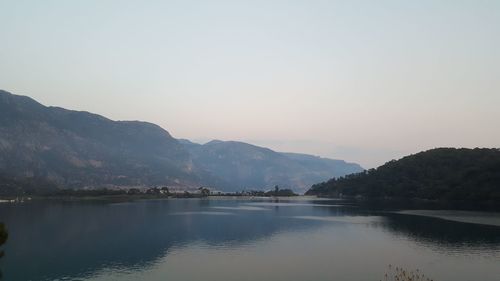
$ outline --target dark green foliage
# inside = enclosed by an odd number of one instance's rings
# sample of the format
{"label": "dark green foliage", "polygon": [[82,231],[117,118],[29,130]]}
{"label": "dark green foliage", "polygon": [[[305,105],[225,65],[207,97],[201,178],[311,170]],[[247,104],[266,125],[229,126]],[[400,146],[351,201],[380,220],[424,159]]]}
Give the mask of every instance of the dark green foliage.
{"label": "dark green foliage", "polygon": [[202,197],[208,197],[210,194],[210,190],[206,188],[202,187],[201,187],[197,190],[199,190]]}
{"label": "dark green foliage", "polygon": [[80,197],[92,197],[103,196],[124,195],[128,193],[124,190],[119,190],[121,189],[115,190],[103,188],[102,188],[100,189],[90,189],[86,190],[82,189],[61,189],[46,195],[49,196],[58,196],[65,197],[63,196]]}
{"label": "dark green foliage", "polygon": [[142,193],[140,189],[136,188],[130,188],[129,190],[128,188],[127,194],[130,195],[135,195],[140,194]]}
{"label": "dark green foliage", "polygon": [[[8,237],[8,233],[4,223],[0,223],[0,247],[7,241]],[[1,249],[0,251],[0,256],[1,258],[4,254],[4,253]]]}
{"label": "dark green foliage", "polygon": [[245,196],[266,197],[287,197],[298,196],[298,194],[294,193],[294,191],[290,189],[281,189],[277,186],[276,185],[274,189],[269,191],[255,190],[244,191],[232,193],[220,193],[216,195],[223,196],[229,196],[234,197],[232,196],[241,197]]}
{"label": "dark green foliage", "polygon": [[360,196],[370,198],[388,197],[393,198],[415,198],[437,200],[451,200],[500,201],[500,149],[470,149],[438,148],[405,157],[397,161],[393,160],[376,169],[372,169],[314,185],[306,194],[310,195],[331,196]]}
{"label": "dark green foliage", "polygon": [[159,188],[150,188],[146,190],[146,194],[153,195],[157,195],[161,194],[161,193]]}
{"label": "dark green foliage", "polygon": [[275,186],[273,191],[269,191],[264,193],[264,196],[268,196],[283,197],[298,196],[290,189],[281,189],[277,186]]}

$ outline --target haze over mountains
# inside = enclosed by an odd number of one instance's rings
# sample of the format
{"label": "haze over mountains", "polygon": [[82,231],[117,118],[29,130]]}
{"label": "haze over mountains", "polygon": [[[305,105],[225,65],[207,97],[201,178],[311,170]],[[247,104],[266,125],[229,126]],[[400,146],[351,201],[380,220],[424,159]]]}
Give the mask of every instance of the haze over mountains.
{"label": "haze over mountains", "polygon": [[272,187],[276,185],[293,189],[302,193],[310,186],[329,176],[336,177],[364,170],[358,165],[339,160],[333,160],[304,154],[276,152],[270,149],[241,142],[215,140],[202,145],[193,143],[187,140],[180,140],[191,154],[193,161],[212,174],[226,181],[238,190],[245,189],[262,189],[262,187]]}
{"label": "haze over mountains", "polygon": [[302,192],[306,190],[311,184],[363,170],[360,165],[302,154],[280,153],[264,148],[240,142],[231,142],[213,141],[203,145],[173,138],[167,131],[154,124],[136,121],[114,121],[92,113],[75,111],[54,107],[47,107],[26,96],[19,96],[0,90],[0,175],[3,179],[0,183],[0,188],[5,188],[5,183],[9,182],[10,187],[25,180],[47,182],[61,188],[142,187],[165,185],[183,188],[191,188],[206,186],[228,191],[234,191],[244,189],[269,189],[276,185]]}

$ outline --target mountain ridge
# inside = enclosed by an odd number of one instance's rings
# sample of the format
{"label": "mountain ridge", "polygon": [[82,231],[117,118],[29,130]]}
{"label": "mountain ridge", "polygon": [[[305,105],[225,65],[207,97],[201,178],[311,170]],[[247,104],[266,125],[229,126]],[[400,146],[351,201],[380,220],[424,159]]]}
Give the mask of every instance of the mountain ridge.
{"label": "mountain ridge", "polygon": [[183,141],[183,143],[195,161],[204,168],[220,178],[229,179],[231,183],[237,184],[237,189],[261,189],[265,186],[269,189],[276,185],[304,193],[308,187],[313,184],[331,177],[337,177],[352,173],[359,172],[364,169],[358,164],[316,156],[306,154],[277,152],[270,149],[238,141],[228,141],[215,140],[202,144]]}
{"label": "mountain ridge", "polygon": [[202,183],[202,179],[190,171],[192,165],[188,154],[176,140],[165,130],[155,124],[137,121],[114,121],[99,115],[86,112],[68,110],[60,107],[47,107],[26,96],[19,97],[2,90],[0,108],[0,171],[15,178],[32,177],[46,178],[60,186],[79,188],[98,186],[135,186],[161,184],[197,185]]}
{"label": "mountain ridge", "polygon": [[[34,180],[66,188],[85,188],[108,187],[112,188],[145,187],[162,185],[192,188],[207,186],[226,191],[236,191],[244,188],[265,189],[277,185],[303,191],[305,186],[312,181],[306,177],[317,179],[319,174],[323,180],[335,176],[338,170],[343,176],[342,167],[316,166],[315,170],[293,158],[301,157],[321,161],[342,161],[301,154],[291,154],[276,152],[270,149],[242,142],[214,140],[202,145],[183,139],[175,139],[168,131],[153,123],[141,121],[115,121],[100,115],[85,111],[76,111],[54,106],[46,106],[27,96],[15,95],[0,89],[0,176],[5,179],[12,178],[2,182],[30,182]],[[231,155],[232,162],[213,161],[218,167],[204,161],[204,153],[210,153],[210,149],[215,149],[224,155]],[[227,165],[239,159],[254,166],[240,165],[241,169],[233,170]],[[357,171],[362,169],[358,164],[341,162]],[[257,178],[248,179],[244,173],[255,174]],[[236,177],[224,172],[224,168],[232,171]],[[259,170],[258,166],[266,167]]]}

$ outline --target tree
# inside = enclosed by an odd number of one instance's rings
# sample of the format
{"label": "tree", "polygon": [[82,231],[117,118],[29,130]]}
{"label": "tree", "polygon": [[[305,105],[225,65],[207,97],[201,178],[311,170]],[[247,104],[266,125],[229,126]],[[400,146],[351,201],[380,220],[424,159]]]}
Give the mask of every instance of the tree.
{"label": "tree", "polygon": [[202,197],[208,197],[210,194],[210,190],[208,188],[200,187],[199,190]]}
{"label": "tree", "polygon": [[165,195],[169,195],[170,193],[168,187],[164,186],[166,187],[162,187],[161,189],[161,193]]}
{"label": "tree", "polygon": [[[8,237],[8,233],[4,223],[0,223],[0,246],[2,246],[7,241]],[[0,252],[0,256],[1,258],[4,254],[3,250],[1,251]]]}
{"label": "tree", "polygon": [[130,188],[127,192],[127,194],[132,195],[140,194],[142,193],[140,189],[136,188]]}
{"label": "tree", "polygon": [[157,195],[161,193],[159,188],[155,188],[157,187],[153,188],[149,188],[146,192],[146,194],[153,195]]}
{"label": "tree", "polygon": [[437,200],[461,200],[481,202],[500,202],[500,149],[468,149],[438,148],[407,156],[397,160],[390,161],[380,167],[356,174],[349,175],[313,185],[306,195],[314,195],[335,197],[392,198]]}

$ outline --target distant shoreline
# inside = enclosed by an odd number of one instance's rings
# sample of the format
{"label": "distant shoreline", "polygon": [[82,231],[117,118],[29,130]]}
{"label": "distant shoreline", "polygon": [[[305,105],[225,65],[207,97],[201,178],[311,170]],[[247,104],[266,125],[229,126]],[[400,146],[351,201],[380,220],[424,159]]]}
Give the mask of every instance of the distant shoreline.
{"label": "distant shoreline", "polygon": [[495,202],[485,201],[478,202],[474,201],[428,200],[415,198],[411,199],[385,198],[348,198],[328,197],[312,195],[280,196],[258,196],[235,194],[215,194],[207,196],[202,196],[198,194],[191,194],[187,196],[183,194],[168,195],[146,194],[120,194],[118,195],[73,196],[68,195],[58,196],[54,195],[42,196],[20,196],[0,197],[0,204],[36,202],[40,202],[44,201],[49,202],[92,202],[128,202],[146,200],[168,200],[185,199],[212,200],[277,200],[298,201],[303,200],[326,201],[340,201],[373,210],[386,211],[397,213],[402,212],[410,212],[422,210],[437,211],[447,210],[460,211],[479,211],[491,213],[494,212],[500,212],[500,208]]}
{"label": "distant shoreline", "polygon": [[323,200],[328,201],[337,199],[319,198],[315,196],[306,196],[302,195],[292,196],[260,196],[238,195],[221,195],[199,196],[175,196],[177,195],[169,196],[161,196],[155,195],[141,194],[139,195],[108,195],[86,196],[35,196],[13,197],[4,197],[0,199],[0,203],[21,203],[39,201],[71,202],[84,201],[116,202],[127,202],[143,200],[164,200],[187,199],[225,200],[240,199],[273,200]]}

